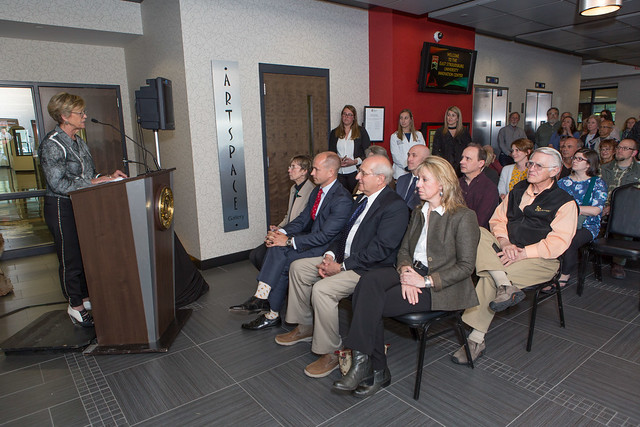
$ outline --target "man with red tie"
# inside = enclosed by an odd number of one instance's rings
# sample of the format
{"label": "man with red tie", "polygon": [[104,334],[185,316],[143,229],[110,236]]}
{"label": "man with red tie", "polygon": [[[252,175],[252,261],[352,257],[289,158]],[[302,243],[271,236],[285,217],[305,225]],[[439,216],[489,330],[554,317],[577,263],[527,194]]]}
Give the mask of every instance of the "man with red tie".
{"label": "man with red tie", "polygon": [[307,206],[298,217],[280,229],[269,231],[264,241],[268,248],[262,268],[257,278],[258,286],[255,294],[242,304],[230,307],[230,311],[253,313],[262,312],[257,318],[250,322],[242,324],[242,329],[258,330],[281,325],[279,313],[287,294],[289,266],[294,260],[323,254],[329,245],[339,234],[350,216],[352,203],[351,195],[337,180],[337,175],[340,168],[340,158],[334,152],[325,152],[315,155],[311,175],[317,186],[310,194]]}
{"label": "man with red tie", "polygon": [[335,239],[324,253],[292,262],[290,270],[290,286],[286,322],[299,324],[293,331],[275,336],[276,343],[285,346],[312,341],[311,351],[320,356],[316,361],[308,365],[304,371],[307,376],[318,378],[329,375],[338,365],[338,359],[334,352],[342,347],[342,341],[339,332],[338,304],[341,299],[351,295],[363,273],[376,268],[392,266],[396,260],[398,251],[408,223],[409,213],[405,201],[388,186],[393,178],[393,170],[387,157],[376,155],[366,158],[360,166],[357,174],[358,188],[363,194],[353,202],[348,221],[339,236]]}

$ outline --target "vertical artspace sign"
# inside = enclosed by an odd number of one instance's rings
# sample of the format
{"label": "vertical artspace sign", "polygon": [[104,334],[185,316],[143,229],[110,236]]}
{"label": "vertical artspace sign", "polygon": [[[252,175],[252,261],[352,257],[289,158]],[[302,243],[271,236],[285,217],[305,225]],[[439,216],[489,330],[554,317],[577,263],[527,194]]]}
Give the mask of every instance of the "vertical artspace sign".
{"label": "vertical artspace sign", "polygon": [[223,220],[225,232],[249,228],[244,155],[244,148],[238,63],[234,61],[228,61],[212,60],[214,101],[217,130],[219,169],[223,210]]}

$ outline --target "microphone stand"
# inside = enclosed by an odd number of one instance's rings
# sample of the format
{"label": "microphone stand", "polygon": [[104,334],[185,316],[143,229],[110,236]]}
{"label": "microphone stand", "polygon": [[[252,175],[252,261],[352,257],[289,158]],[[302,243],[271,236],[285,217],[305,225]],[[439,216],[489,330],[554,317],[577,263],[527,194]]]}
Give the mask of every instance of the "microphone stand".
{"label": "microphone stand", "polygon": [[[128,139],[151,156],[157,170],[161,170],[159,163],[151,152],[142,145],[137,142],[121,131],[113,125],[109,123],[102,122],[94,118],[91,118],[91,122],[99,124],[110,127],[117,131],[121,135]],[[148,166],[145,163],[144,165],[147,173],[150,171]],[[156,130],[156,145],[158,148],[157,134]],[[140,163],[131,161],[129,162],[136,163]]]}

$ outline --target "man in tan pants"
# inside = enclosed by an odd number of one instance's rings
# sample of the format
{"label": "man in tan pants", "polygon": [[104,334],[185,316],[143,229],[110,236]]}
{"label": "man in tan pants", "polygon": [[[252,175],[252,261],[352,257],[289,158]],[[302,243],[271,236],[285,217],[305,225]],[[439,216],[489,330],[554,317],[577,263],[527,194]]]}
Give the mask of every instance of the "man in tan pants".
{"label": "man in tan pants", "polygon": [[[476,269],[479,279],[476,289],[479,301],[478,306],[465,310],[462,320],[474,329],[469,336],[469,346],[473,361],[484,354],[485,346],[484,338],[495,313],[518,303],[525,297],[520,289],[552,279],[558,268],[557,258],[569,247],[577,228],[578,207],[572,196],[558,187],[555,178],[562,166],[562,158],[559,152],[550,147],[536,149],[527,165],[529,177],[516,185],[498,207],[489,222],[491,232],[481,228],[481,236],[477,252]],[[452,355],[452,362],[465,365],[468,360],[463,346]]]}
{"label": "man in tan pants", "polygon": [[302,342],[312,341],[312,352],[320,355],[319,359],[306,367],[305,374],[315,378],[327,376],[338,367],[338,359],[334,352],[342,347],[339,331],[338,304],[341,299],[351,295],[357,284],[362,273],[373,268],[393,266],[408,222],[408,209],[403,199],[387,186],[394,175],[389,159],[376,155],[363,160],[356,177],[363,195],[354,201],[351,216],[345,227],[323,256],[296,260],[290,265],[289,280],[289,295],[286,322],[299,324],[293,331],[276,336],[276,343],[287,346]]}

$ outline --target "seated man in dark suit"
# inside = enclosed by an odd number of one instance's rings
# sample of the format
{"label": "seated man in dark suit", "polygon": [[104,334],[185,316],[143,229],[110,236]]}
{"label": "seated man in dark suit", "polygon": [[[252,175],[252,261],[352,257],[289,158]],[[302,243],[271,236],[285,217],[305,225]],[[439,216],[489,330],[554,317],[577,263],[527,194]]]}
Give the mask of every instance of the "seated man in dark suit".
{"label": "seated man in dark suit", "polygon": [[418,178],[413,173],[416,169],[430,154],[430,150],[425,145],[415,145],[409,149],[407,157],[407,165],[408,173],[399,177],[396,184],[396,191],[405,201],[410,210],[412,210],[421,202],[415,190],[415,185]]}
{"label": "seated man in dark suit", "polygon": [[316,378],[327,376],[338,366],[338,357],[333,353],[341,347],[341,338],[339,333],[338,302],[352,293],[363,273],[374,268],[393,266],[408,222],[409,212],[404,201],[388,185],[393,177],[393,170],[388,159],[381,156],[372,156],[364,160],[356,177],[359,189],[364,194],[354,201],[350,218],[340,235],[322,256],[297,260],[291,264],[289,297],[286,322],[299,324],[293,331],[276,337],[276,343],[286,346],[312,340],[312,351],[322,357],[305,368],[305,375]]}
{"label": "seated man in dark suit", "polygon": [[[311,170],[312,161],[310,157],[305,155],[300,155],[292,157],[288,169],[288,173],[290,180],[294,182],[290,189],[289,201],[288,205],[287,212],[281,222],[277,225],[270,225],[268,230],[273,231],[283,227],[296,218],[306,207],[308,203],[310,194],[315,187],[314,183],[309,177]],[[262,268],[267,249],[266,244],[263,243],[251,251],[249,257],[252,264],[259,270]]]}
{"label": "seated man in dark suit", "polygon": [[491,181],[489,177],[482,172],[485,167],[486,156],[487,154],[480,144],[470,143],[463,152],[460,164],[460,168],[463,175],[459,180],[465,202],[468,208],[472,209],[476,214],[480,226],[486,228],[489,226],[489,221],[500,201],[497,185]]}
{"label": "seated man in dark suit", "polygon": [[337,180],[337,176],[340,165],[340,158],[334,152],[323,152],[315,156],[311,175],[318,186],[311,192],[307,206],[299,216],[281,229],[268,232],[265,242],[268,248],[263,267],[258,276],[258,285],[256,293],[242,304],[230,307],[231,311],[257,312],[266,311],[251,322],[242,325],[243,329],[256,330],[281,325],[279,312],[287,294],[289,266],[292,261],[305,257],[321,255],[335,237],[339,234],[350,215],[352,200],[351,196]]}

